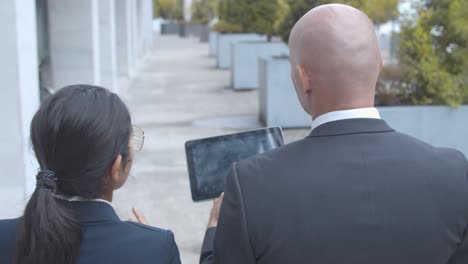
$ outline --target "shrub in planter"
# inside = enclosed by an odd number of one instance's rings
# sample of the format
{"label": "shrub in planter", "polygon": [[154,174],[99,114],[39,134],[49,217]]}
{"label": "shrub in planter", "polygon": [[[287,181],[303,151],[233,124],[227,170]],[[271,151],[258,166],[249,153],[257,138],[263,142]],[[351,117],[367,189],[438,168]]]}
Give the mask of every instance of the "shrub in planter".
{"label": "shrub in planter", "polygon": [[244,15],[242,21],[238,21],[245,32],[253,32],[259,34],[268,35],[268,41],[271,41],[272,37],[276,34],[280,23],[284,18],[288,11],[289,6],[285,0],[239,0],[239,8],[242,8],[242,12]]}
{"label": "shrub in planter", "polygon": [[212,31],[213,31],[221,33],[240,33],[242,32],[242,28],[239,25],[235,24],[228,23],[228,22],[221,21],[212,26]]}
{"label": "shrub in planter", "polygon": [[207,24],[213,19],[217,16],[218,10],[218,0],[195,0],[192,4],[192,19],[191,17],[192,22],[202,24]]}

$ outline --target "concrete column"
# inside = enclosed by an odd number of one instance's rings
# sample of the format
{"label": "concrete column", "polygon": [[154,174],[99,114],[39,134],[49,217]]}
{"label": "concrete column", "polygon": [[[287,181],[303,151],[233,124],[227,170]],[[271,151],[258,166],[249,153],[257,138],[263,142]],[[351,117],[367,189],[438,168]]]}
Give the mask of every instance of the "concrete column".
{"label": "concrete column", "polygon": [[192,12],[192,0],[184,0],[184,17],[185,21],[189,21],[191,20]]}
{"label": "concrete column", "polygon": [[99,85],[101,82],[101,62],[99,28],[99,0],[48,0],[49,24],[49,39],[52,75],[52,85],[54,89],[59,89],[67,85],[82,83]]}
{"label": "concrete column", "polygon": [[3,38],[0,44],[0,77],[2,81],[2,86],[0,100],[1,109],[0,114],[0,122],[2,126],[0,133],[0,144],[3,148],[0,152],[0,169],[2,167],[0,191],[0,202],[2,210],[0,210],[0,218],[19,216],[24,208],[24,201],[26,201],[26,194],[33,190],[35,182],[36,164],[29,146],[29,130],[31,119],[38,107],[39,100],[37,40],[36,33],[36,9],[35,0],[1,0],[0,5],[0,28]]}
{"label": "concrete column", "polygon": [[132,40],[132,34],[131,1],[125,0],[116,0],[115,6],[116,20],[116,27],[117,57],[117,71],[119,77],[129,77],[133,75]]}
{"label": "concrete column", "polygon": [[143,56],[149,52],[153,46],[153,36],[154,38],[153,29],[153,0],[141,0],[140,11],[141,37],[141,51]]}
{"label": "concrete column", "polygon": [[140,37],[139,40],[140,44],[139,48],[140,56],[145,56],[148,51],[152,48],[153,44],[153,0],[139,0],[139,15],[138,13],[139,21],[139,33]]}
{"label": "concrete column", "polygon": [[140,54],[139,53],[139,8],[139,4],[140,0],[132,0],[134,1],[130,1],[131,19],[131,37],[132,43],[131,47],[132,51],[132,64],[135,68]]}
{"label": "concrete column", "polygon": [[101,81],[100,85],[111,90],[115,91],[117,86],[117,73],[116,50],[116,32],[115,9],[115,4],[114,0],[99,0],[99,22],[100,60],[100,67]]}

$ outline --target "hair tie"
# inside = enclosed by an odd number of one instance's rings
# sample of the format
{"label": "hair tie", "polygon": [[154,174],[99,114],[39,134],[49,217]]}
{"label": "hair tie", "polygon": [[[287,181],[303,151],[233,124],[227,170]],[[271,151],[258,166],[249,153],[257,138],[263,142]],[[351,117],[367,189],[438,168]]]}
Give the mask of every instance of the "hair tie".
{"label": "hair tie", "polygon": [[58,179],[55,175],[55,173],[49,170],[39,170],[35,180],[37,180],[36,185],[37,188],[41,188],[50,192],[55,193],[56,191],[57,186],[56,182]]}

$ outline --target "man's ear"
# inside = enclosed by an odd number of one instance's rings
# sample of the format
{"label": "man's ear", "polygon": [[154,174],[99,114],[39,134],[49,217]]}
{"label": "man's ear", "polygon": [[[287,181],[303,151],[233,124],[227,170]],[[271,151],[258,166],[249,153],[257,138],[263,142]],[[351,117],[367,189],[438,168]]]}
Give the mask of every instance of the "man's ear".
{"label": "man's ear", "polygon": [[300,82],[300,86],[304,95],[310,94],[312,91],[311,79],[310,75],[310,71],[307,70],[304,65],[300,65],[300,64],[296,66],[298,81]]}
{"label": "man's ear", "polygon": [[120,155],[118,155],[113,164],[111,168],[110,174],[110,178],[112,186],[114,189],[118,186],[120,186],[122,170],[122,156]]}

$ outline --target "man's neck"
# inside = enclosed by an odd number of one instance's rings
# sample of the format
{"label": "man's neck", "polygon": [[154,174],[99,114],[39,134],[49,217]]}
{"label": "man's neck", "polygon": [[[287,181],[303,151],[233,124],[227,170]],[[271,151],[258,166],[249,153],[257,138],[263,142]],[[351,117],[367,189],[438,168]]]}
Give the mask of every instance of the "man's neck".
{"label": "man's neck", "polygon": [[344,110],[329,112],[319,116],[313,120],[312,125],[312,130],[326,123],[342,120],[351,119],[359,119],[363,118],[368,119],[379,119],[381,118],[378,110],[372,106],[368,108],[364,108]]}
{"label": "man's neck", "polygon": [[363,102],[365,103],[360,103],[348,104],[350,103],[343,104],[339,104],[331,106],[316,104],[318,107],[312,111],[312,116],[314,120],[318,117],[327,113],[341,111],[358,109],[373,108],[374,108],[374,102]]}

